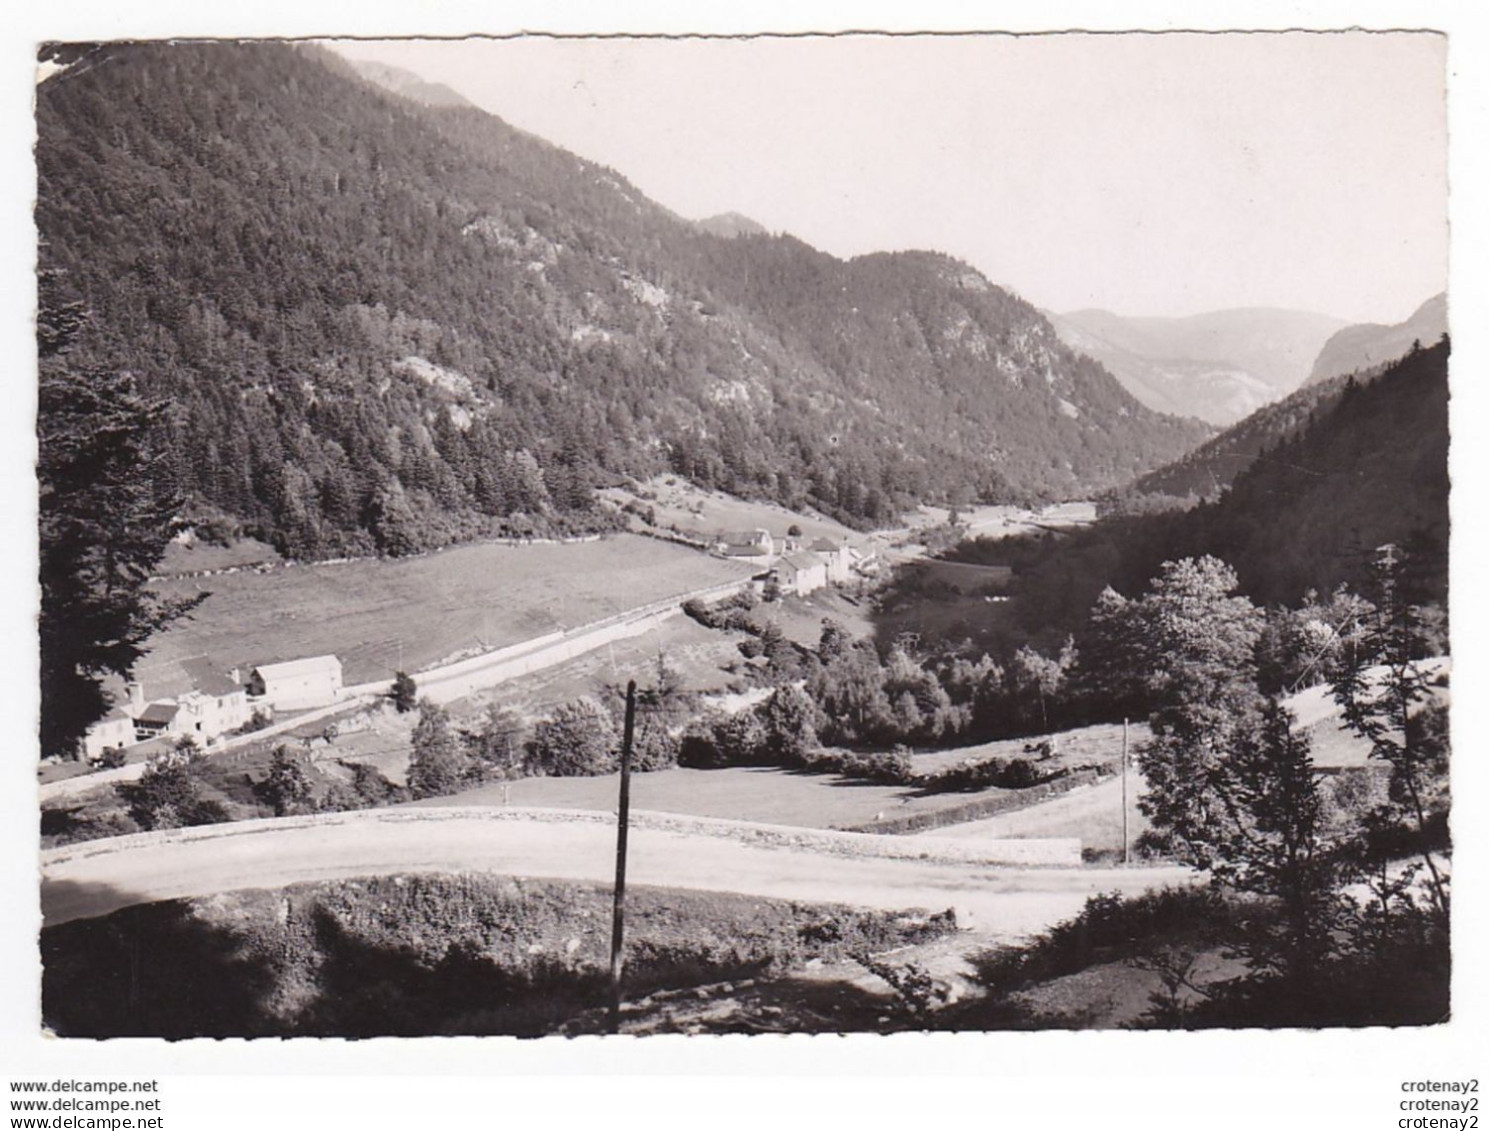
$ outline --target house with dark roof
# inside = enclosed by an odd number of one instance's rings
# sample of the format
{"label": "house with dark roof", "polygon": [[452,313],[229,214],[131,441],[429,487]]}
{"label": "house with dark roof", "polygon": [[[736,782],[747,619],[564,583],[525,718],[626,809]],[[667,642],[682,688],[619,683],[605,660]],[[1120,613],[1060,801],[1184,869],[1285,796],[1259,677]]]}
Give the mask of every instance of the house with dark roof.
{"label": "house with dark roof", "polygon": [[[128,700],[117,711],[130,722],[131,736],[127,745],[156,738],[189,737],[203,745],[243,726],[251,716],[246,689],[233,678],[223,673],[203,656],[171,664],[172,687],[180,688],[182,679],[189,681],[187,689],[146,703],[141,683],[133,682],[127,686]],[[111,722],[122,730],[112,712],[95,727]],[[85,738],[85,749],[90,749],[89,740]]]}
{"label": "house with dark roof", "polygon": [[137,741],[146,741],[152,738],[175,733],[175,723],[179,708],[174,701],[165,700],[150,703],[135,717],[134,724]]}
{"label": "house with dark roof", "polygon": [[776,565],[775,573],[778,586],[783,593],[804,596],[828,585],[828,563],[821,555],[808,551],[784,555]]}
{"label": "house with dark roof", "polygon": [[828,538],[822,537],[814,540],[808,549],[822,557],[826,564],[828,581],[834,584],[847,584],[851,579],[853,563],[852,552],[846,543],[840,543]]}
{"label": "house with dark roof", "polygon": [[178,698],[177,733],[189,736],[203,743],[211,742],[219,736],[239,728],[249,721],[252,711],[248,701],[247,689],[232,679],[214,670],[209,669],[193,673],[196,687]]}

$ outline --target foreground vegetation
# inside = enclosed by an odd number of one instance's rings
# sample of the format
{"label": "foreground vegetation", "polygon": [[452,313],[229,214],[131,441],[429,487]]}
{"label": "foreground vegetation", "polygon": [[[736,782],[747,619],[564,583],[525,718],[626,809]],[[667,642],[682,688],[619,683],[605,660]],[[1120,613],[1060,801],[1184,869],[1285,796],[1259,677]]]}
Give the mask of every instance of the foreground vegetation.
{"label": "foreground vegetation", "polygon": [[1094,896],[1080,915],[1026,945],[985,952],[976,959],[976,980],[986,993],[937,1016],[937,1025],[953,1029],[1328,1027],[1431,1025],[1448,1020],[1451,956],[1448,937],[1423,900],[1402,887],[1387,896],[1341,899],[1326,948],[1303,979],[1274,962],[1287,927],[1276,903],[1211,888],[1159,891],[1136,897]]}
{"label": "foreground vegetation", "polygon": [[[43,1016],[50,1029],[64,1036],[291,1036],[542,1035],[570,1023],[589,1024],[608,994],[610,892],[601,887],[464,875],[412,875],[327,883],[148,905],[43,931]],[[633,998],[664,990],[785,975],[811,959],[846,960],[940,937],[956,928],[951,914],[869,912],[729,895],[640,888],[628,892],[626,995]]]}

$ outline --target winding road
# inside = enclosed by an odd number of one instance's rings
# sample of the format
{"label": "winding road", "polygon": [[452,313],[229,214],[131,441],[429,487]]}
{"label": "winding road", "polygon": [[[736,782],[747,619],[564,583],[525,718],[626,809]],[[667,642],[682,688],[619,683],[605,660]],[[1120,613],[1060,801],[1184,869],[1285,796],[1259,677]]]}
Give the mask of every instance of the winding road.
{"label": "winding road", "polygon": [[[569,811],[453,809],[379,810],[257,821],[144,834],[79,844],[43,852],[41,898],[45,926],[98,916],[135,904],[370,875],[422,872],[477,872],[607,883],[613,878],[615,835],[613,816]],[[992,940],[1024,938],[1074,914],[1096,892],[1133,892],[1192,881],[1194,873],[1182,868],[1059,868],[992,865],[973,847],[922,838],[817,832],[748,823],[637,813],[631,831],[628,882],[887,909],[956,909],[961,923]]]}

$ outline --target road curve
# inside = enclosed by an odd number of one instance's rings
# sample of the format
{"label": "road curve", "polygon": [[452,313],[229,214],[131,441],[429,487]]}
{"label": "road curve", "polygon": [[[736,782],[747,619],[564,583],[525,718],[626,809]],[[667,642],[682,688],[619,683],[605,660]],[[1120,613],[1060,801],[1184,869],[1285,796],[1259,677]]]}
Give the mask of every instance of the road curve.
{"label": "road curve", "polygon": [[[605,882],[613,878],[615,839],[613,816],[548,810],[452,809],[382,810],[237,823],[88,842],[43,852],[41,898],[45,926],[103,915],[134,904],[377,874],[460,871]],[[1143,890],[1191,881],[1193,873],[1178,867],[1127,869],[1047,868],[988,865],[969,849],[913,838],[815,832],[662,814],[637,814],[631,833],[628,882],[889,909],[956,907],[961,923],[995,940],[1024,937],[1076,913],[1090,893]]]}

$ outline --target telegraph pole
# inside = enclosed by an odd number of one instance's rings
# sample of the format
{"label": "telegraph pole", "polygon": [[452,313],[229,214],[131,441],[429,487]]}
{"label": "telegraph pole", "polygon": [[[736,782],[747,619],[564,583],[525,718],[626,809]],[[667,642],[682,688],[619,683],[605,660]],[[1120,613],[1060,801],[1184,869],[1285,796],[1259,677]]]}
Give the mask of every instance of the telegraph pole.
{"label": "telegraph pole", "polygon": [[1128,808],[1128,718],[1124,716],[1123,729],[1121,779],[1121,804],[1123,852],[1123,865],[1130,865],[1129,819]]}
{"label": "telegraph pole", "polygon": [[625,718],[621,756],[615,884],[611,947],[610,988],[611,992],[610,1013],[610,1033],[619,1033],[623,955],[625,885],[627,850],[631,758],[634,730],[636,691],[635,680],[630,680],[627,685]]}

